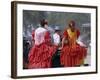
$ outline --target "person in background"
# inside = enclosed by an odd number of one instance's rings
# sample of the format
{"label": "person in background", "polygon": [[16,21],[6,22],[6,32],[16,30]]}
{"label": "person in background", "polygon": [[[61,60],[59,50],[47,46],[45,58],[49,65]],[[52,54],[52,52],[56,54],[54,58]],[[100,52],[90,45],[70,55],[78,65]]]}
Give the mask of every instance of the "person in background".
{"label": "person in background", "polygon": [[33,47],[35,40],[34,39],[35,33],[35,29],[33,27],[32,32],[32,41],[31,42]]}
{"label": "person in background", "polygon": [[28,54],[31,46],[30,41],[27,40],[26,37],[23,37],[23,69],[27,69],[28,67]]}
{"label": "person in background", "polygon": [[33,46],[29,52],[28,58],[29,62],[28,67],[29,69],[40,68],[50,68],[51,66],[51,61],[52,57],[56,50],[55,49],[55,45],[54,47],[51,43],[51,39],[50,34],[46,28],[45,27],[46,23],[44,19],[40,21],[41,26],[36,29],[34,33],[34,41],[35,41]]}
{"label": "person in background", "polygon": [[57,25],[54,29],[55,31],[53,35],[53,43],[55,47],[56,45],[56,51],[52,58],[52,67],[61,67],[60,60],[60,52],[59,47],[61,43],[61,31],[59,27]]}
{"label": "person in background", "polygon": [[[71,20],[69,23],[67,30],[66,28],[63,35],[62,43],[61,52],[60,59],[61,65],[63,65],[65,67],[69,67],[82,66],[80,65],[84,64],[84,60],[87,54],[87,49],[79,44],[78,44],[76,40],[77,40],[80,35],[80,31],[75,27],[76,25],[75,26],[75,21]],[[67,42],[65,45],[65,41],[67,40]]]}
{"label": "person in background", "polygon": [[55,46],[59,46],[61,41],[60,32],[61,31],[57,25],[55,28],[55,33],[53,35],[53,42]]}

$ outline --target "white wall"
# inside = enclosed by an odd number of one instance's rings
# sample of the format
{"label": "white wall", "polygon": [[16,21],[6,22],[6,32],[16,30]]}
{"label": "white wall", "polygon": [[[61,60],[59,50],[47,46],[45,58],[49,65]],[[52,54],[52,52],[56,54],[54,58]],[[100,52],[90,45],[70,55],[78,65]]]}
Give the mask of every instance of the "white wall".
{"label": "white wall", "polygon": [[[11,63],[11,10],[10,12],[11,8],[10,9],[11,5],[11,0],[0,0],[0,80],[14,80],[10,78],[10,68],[11,66],[10,67]],[[99,74],[83,75],[68,76],[56,77],[40,78],[31,78],[33,79],[29,78],[28,80],[100,80],[100,69],[99,70]],[[92,5],[97,5],[99,9],[99,12],[97,13],[100,14],[100,0],[30,0],[31,1],[44,2],[59,3],[73,4]],[[100,34],[100,24],[98,24],[98,34]],[[97,51],[99,51],[98,53],[98,57],[100,57],[100,53],[99,55],[100,50]],[[100,18],[99,14],[98,17],[99,21],[97,22],[100,22]],[[99,47],[98,45],[99,48],[100,46],[100,42],[98,42]],[[99,37],[98,40],[98,41],[100,40],[100,36],[97,37]],[[100,68],[100,63],[98,61],[99,64],[98,64]],[[29,0],[24,0],[24,1],[28,1]],[[100,61],[100,58],[97,60]]]}

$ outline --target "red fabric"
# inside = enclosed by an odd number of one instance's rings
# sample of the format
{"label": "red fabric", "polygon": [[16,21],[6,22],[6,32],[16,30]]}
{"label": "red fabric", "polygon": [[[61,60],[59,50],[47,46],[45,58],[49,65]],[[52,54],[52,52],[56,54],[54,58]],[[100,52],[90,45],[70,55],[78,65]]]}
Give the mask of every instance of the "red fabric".
{"label": "red fabric", "polygon": [[66,67],[70,67],[79,65],[80,61],[81,60],[85,57],[87,53],[85,52],[87,51],[86,48],[82,47],[81,46],[77,44],[76,46],[72,47],[68,46],[70,45],[65,45],[61,52],[60,61],[61,59],[61,64],[65,66]]}
{"label": "red fabric", "polygon": [[[80,65],[80,61],[85,58],[85,57],[87,54],[87,49],[83,47],[76,43],[77,44],[73,46],[69,46],[69,43],[67,43],[67,45],[66,43],[61,51],[60,61],[62,65],[64,65],[66,67],[71,67],[75,66]],[[68,34],[66,30],[64,33],[64,37],[68,38]],[[79,37],[80,33],[77,29],[77,37]],[[70,42],[69,40],[68,42]],[[68,40],[68,39],[67,38],[67,40]]]}
{"label": "red fabric", "polygon": [[51,40],[50,33],[47,31],[45,35],[45,43],[47,44],[51,44]]}
{"label": "red fabric", "polygon": [[78,31],[77,29],[77,39],[79,37],[80,33],[79,29]]}
{"label": "red fabric", "polygon": [[51,60],[52,56],[55,52],[55,47],[53,46],[48,46],[48,45],[44,43],[38,46],[34,46],[31,50],[29,54],[29,64],[28,68],[46,68],[51,67]]}
{"label": "red fabric", "polygon": [[68,36],[67,29],[65,32],[64,30],[63,37],[68,38]]}
{"label": "red fabric", "polygon": [[32,38],[34,41],[35,31],[36,30],[33,30],[32,33]]}
{"label": "red fabric", "polygon": [[[29,69],[36,68],[50,68],[51,66],[51,62],[52,56],[55,52],[56,51],[56,47],[54,46],[47,45],[49,44],[50,44],[50,39],[48,31],[45,36],[45,42],[37,46],[38,45],[33,46],[29,53],[29,57],[28,55],[29,59],[28,69],[29,67]],[[48,42],[48,44],[46,43]]]}

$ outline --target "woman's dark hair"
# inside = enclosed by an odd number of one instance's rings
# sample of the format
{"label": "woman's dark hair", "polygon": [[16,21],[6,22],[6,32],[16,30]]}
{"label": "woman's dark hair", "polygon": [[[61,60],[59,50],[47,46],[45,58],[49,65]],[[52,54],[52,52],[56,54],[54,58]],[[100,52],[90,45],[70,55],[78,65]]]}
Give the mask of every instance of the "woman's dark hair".
{"label": "woman's dark hair", "polygon": [[40,23],[42,27],[47,24],[48,24],[48,23],[46,19],[42,19],[41,21],[40,19]]}

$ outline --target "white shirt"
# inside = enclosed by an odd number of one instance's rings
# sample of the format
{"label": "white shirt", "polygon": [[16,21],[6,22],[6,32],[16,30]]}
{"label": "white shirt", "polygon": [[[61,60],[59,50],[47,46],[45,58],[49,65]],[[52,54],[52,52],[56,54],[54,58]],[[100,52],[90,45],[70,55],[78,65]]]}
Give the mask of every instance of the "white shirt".
{"label": "white shirt", "polygon": [[35,41],[35,45],[38,45],[44,42],[45,40],[44,36],[45,38],[45,34],[47,30],[44,28],[40,27],[36,29],[35,32],[35,36],[34,37]]}
{"label": "white shirt", "polygon": [[53,36],[53,41],[55,45],[58,45],[60,42],[60,36],[56,33],[54,33]]}

